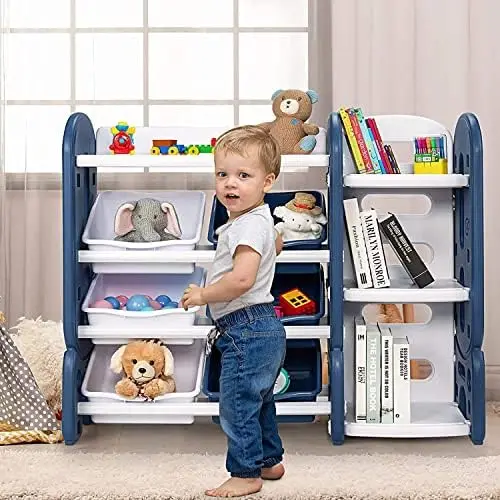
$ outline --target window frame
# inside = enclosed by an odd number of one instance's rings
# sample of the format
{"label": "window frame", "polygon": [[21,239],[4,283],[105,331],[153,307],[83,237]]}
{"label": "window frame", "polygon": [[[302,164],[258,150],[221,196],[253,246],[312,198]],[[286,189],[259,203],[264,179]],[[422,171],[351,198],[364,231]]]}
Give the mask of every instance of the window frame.
{"label": "window frame", "polygon": [[[321,88],[327,98],[321,99],[327,106],[332,92],[330,71],[319,71],[319,55],[329,56],[329,44],[319,43],[325,35],[330,39],[329,17],[330,7],[320,0],[308,0],[308,27],[238,27],[239,0],[233,0],[233,26],[213,28],[161,28],[148,26],[148,0],[142,0],[142,27],[116,27],[76,28],[76,0],[70,0],[70,24],[68,28],[11,28],[3,31],[15,34],[27,34],[60,33],[69,34],[70,42],[70,100],[6,100],[6,105],[38,105],[42,106],[65,105],[70,107],[70,113],[74,113],[79,105],[140,105],[143,109],[143,122],[146,127],[149,123],[149,108],[153,105],[232,105],[234,123],[239,123],[239,105],[269,105],[269,99],[239,99],[239,33],[308,33],[308,74],[309,88]],[[180,33],[178,32],[201,33],[233,33],[233,99],[225,100],[187,100],[149,99],[149,35],[153,33]],[[90,100],[76,99],[76,35],[83,33],[143,33],[143,99],[117,100],[102,99]],[[62,172],[6,172],[6,189],[11,190],[25,189],[32,190],[61,190]],[[101,173],[102,185],[111,187],[116,178],[114,173]],[[154,183],[155,175],[146,168],[143,172],[149,174],[145,177]],[[126,177],[144,175],[140,173],[125,173]],[[120,183],[124,173],[120,172]],[[326,118],[327,114],[319,112]],[[94,124],[96,128],[100,125]]]}

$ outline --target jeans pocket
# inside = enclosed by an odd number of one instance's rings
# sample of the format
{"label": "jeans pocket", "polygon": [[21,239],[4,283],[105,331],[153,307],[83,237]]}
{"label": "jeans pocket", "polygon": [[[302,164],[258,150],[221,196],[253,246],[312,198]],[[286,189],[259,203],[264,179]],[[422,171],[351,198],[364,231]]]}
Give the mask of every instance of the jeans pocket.
{"label": "jeans pocket", "polygon": [[218,339],[216,344],[218,349],[223,353],[228,352],[233,352],[239,355],[242,355],[242,350],[238,345],[234,337],[227,331],[223,331]]}

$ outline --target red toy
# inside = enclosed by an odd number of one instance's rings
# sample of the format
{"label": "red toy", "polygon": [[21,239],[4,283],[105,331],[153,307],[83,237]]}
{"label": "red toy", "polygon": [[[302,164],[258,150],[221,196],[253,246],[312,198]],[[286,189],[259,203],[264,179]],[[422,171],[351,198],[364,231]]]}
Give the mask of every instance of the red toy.
{"label": "red toy", "polygon": [[125,122],[119,122],[116,126],[111,128],[111,131],[113,135],[113,139],[112,143],[109,147],[113,154],[135,154],[135,147],[133,143],[133,135],[135,132],[135,127],[131,127]]}
{"label": "red toy", "polygon": [[316,303],[298,288],[294,288],[284,293],[279,295],[279,302],[284,316],[308,315],[312,315],[316,313]]}

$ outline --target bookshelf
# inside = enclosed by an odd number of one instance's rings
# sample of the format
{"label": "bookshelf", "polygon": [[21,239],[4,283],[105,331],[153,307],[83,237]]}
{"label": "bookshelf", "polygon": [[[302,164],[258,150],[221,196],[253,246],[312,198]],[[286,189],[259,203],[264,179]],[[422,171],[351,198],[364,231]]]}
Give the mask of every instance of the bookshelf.
{"label": "bookshelf", "polygon": [[[344,443],[345,436],[399,438],[431,438],[469,435],[473,443],[482,444],[485,433],[485,372],[482,346],[484,323],[484,304],[482,140],[478,119],[471,113],[462,114],[457,121],[453,138],[443,125],[423,117],[395,115],[374,116],[384,143],[412,142],[414,137],[435,134],[445,134],[448,153],[448,174],[358,174],[344,135],[340,114],[331,113],[329,127],[330,162],[341,167],[334,170],[330,192],[330,209],[336,216],[333,221],[331,270],[332,328],[330,343],[332,398],[332,416],[329,425],[332,441],[337,444]],[[365,306],[383,303],[403,303],[426,304],[432,312],[431,318],[424,323],[388,324],[395,336],[405,336],[410,340],[410,357],[430,361],[433,373],[424,380],[411,380],[411,420],[409,424],[356,422],[354,416],[355,389],[354,341],[354,318],[362,316]],[[430,248],[431,260],[427,264],[436,281],[421,290],[414,285],[398,262],[388,263],[391,282],[390,288],[357,289],[348,239],[343,220],[343,199],[357,198],[361,209],[371,208],[374,201],[385,207],[380,214],[395,212],[412,242],[425,244]],[[426,196],[432,207],[425,213],[397,213],[388,200],[395,197]],[[363,200],[368,198],[370,206],[363,206]]]}

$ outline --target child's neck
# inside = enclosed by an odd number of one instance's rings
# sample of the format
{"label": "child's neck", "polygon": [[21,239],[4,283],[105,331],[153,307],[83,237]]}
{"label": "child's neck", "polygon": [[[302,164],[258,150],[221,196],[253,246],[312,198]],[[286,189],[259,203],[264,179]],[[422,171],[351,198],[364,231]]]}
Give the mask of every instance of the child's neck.
{"label": "child's neck", "polygon": [[264,199],[261,200],[261,201],[245,210],[240,212],[231,213],[230,211],[229,215],[229,221],[231,221],[244,214],[260,206],[264,205]]}

